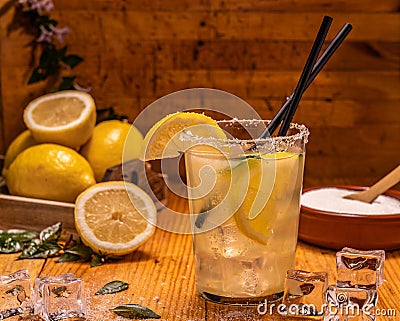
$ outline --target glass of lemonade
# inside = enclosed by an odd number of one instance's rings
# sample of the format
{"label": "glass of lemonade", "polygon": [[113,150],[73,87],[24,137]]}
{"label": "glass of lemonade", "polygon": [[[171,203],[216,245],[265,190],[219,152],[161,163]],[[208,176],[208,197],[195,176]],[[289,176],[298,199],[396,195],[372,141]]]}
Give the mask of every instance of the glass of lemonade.
{"label": "glass of lemonade", "polygon": [[192,135],[190,131],[181,133],[181,140],[190,143],[190,148],[185,151],[185,157],[190,211],[193,217],[192,223],[195,261],[196,284],[197,292],[206,299],[223,304],[258,304],[266,299],[270,302],[279,300],[283,294],[286,271],[293,267],[297,240],[300,200],[302,188],[305,148],[309,132],[305,125],[291,124],[288,136],[258,139],[268,122],[260,120],[232,120],[217,122],[227,135],[227,139],[204,138]]}

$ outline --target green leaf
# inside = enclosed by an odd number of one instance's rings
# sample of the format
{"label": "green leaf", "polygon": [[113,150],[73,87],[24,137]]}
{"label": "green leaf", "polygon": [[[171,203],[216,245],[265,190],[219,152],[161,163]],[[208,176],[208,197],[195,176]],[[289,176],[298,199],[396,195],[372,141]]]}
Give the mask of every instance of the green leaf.
{"label": "green leaf", "polygon": [[67,50],[68,49],[67,46],[66,46],[62,47],[62,48],[58,50],[58,57],[61,61],[63,57],[65,57]]}
{"label": "green leaf", "polygon": [[56,26],[59,23],[56,20],[52,19],[47,15],[39,15],[38,17],[38,21],[39,25],[44,25],[42,26],[48,27],[50,25]]}
{"label": "green leaf", "polygon": [[3,230],[5,231],[0,230],[0,253],[14,253],[22,251],[26,243],[30,242],[33,239],[37,238],[39,234],[33,231],[17,230]]}
{"label": "green leaf", "polygon": [[63,297],[65,298],[69,297],[69,296],[72,292],[73,291],[69,291],[66,286],[62,285],[62,286],[53,287],[51,291],[55,296],[55,297],[59,297],[59,298]]}
{"label": "green leaf", "polygon": [[57,49],[56,49],[54,45],[48,45],[44,48],[43,49],[39,59],[39,66],[43,68],[47,68],[55,64],[59,65],[58,64],[58,58],[59,54]]}
{"label": "green leaf", "polygon": [[118,315],[126,318],[133,319],[148,319],[152,318],[155,319],[159,319],[162,317],[153,311],[146,307],[136,304],[123,304],[125,305],[118,306],[110,310],[112,311]]}
{"label": "green leaf", "polygon": [[83,58],[77,55],[71,54],[66,56],[61,57],[61,61],[67,65],[70,66],[71,70],[73,68],[79,64],[83,61]]}
{"label": "green leaf", "polygon": [[41,239],[34,239],[29,243],[28,247],[24,249],[19,257],[19,259],[21,259],[30,258],[39,248],[42,243],[40,240]]}
{"label": "green leaf", "polygon": [[69,253],[64,253],[59,259],[55,261],[56,263],[71,262],[80,260],[81,258],[80,256],[75,254]]}
{"label": "green leaf", "polygon": [[39,237],[42,242],[50,241],[54,240],[58,240],[59,237],[61,233],[62,228],[62,224],[63,223],[59,222],[55,224],[46,228],[41,231]]}
{"label": "green leaf", "polygon": [[99,254],[94,254],[91,260],[91,267],[94,267],[103,265],[105,262],[105,257],[103,256],[97,255]]}
{"label": "green leaf", "polygon": [[123,291],[127,289],[128,289],[129,285],[128,283],[122,281],[116,280],[117,281],[112,281],[106,284],[94,294],[96,295],[100,295],[111,294]]}
{"label": "green leaf", "polygon": [[79,256],[79,258],[85,260],[83,261],[88,261],[90,260],[93,253],[92,249],[83,244],[80,239],[79,239],[76,245],[64,251],[67,253]]}
{"label": "green leaf", "polygon": [[19,315],[23,313],[23,310],[20,308],[11,308],[1,311],[1,315],[2,319],[1,320],[14,316]]}
{"label": "green leaf", "polygon": [[27,248],[23,250],[23,251],[19,257],[19,259],[46,258],[56,255],[61,249],[61,248],[56,241],[51,241],[43,242],[38,239],[34,239]]}
{"label": "green leaf", "polygon": [[20,293],[25,291],[24,287],[21,285],[16,285],[16,286],[6,291],[5,294],[12,296],[18,296]]}
{"label": "green leaf", "polygon": [[67,90],[73,90],[74,88],[74,81],[76,77],[77,76],[72,76],[70,77],[62,77],[62,81],[60,83],[59,87],[57,89],[58,91]]}
{"label": "green leaf", "polygon": [[61,249],[57,242],[58,239],[61,233],[62,224],[63,223],[59,222],[42,230],[39,235],[39,238],[34,239],[29,243],[28,247],[24,249],[18,259],[35,258],[45,258],[56,255]]}
{"label": "green leaf", "polygon": [[28,84],[31,84],[39,82],[46,79],[48,76],[46,70],[40,67],[35,67],[37,68],[34,68],[30,77],[28,81]]}

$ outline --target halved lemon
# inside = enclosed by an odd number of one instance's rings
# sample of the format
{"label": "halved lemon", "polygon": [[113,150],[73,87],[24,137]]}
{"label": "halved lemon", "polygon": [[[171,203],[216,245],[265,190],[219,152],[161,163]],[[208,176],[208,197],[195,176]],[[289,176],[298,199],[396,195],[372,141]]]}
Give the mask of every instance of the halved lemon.
{"label": "halved lemon", "polygon": [[156,218],[156,207],[150,196],[137,186],[131,183],[120,181],[111,181],[109,182],[99,183],[89,188],[80,194],[75,203],[75,212],[74,216],[76,229],[84,244],[90,247],[94,252],[102,254],[121,255],[125,255],[132,252],[149,239],[155,230]]}
{"label": "halved lemon", "polygon": [[[247,176],[249,180],[242,204],[234,215],[236,223],[241,232],[248,237],[262,244],[267,244],[270,236],[273,231],[273,225],[277,215],[285,215],[285,213],[281,213],[282,208],[292,201],[292,197],[286,197],[286,193],[294,193],[295,185],[298,173],[299,164],[299,155],[287,152],[279,152],[272,154],[264,155],[259,158],[250,158],[242,162],[245,162],[232,170],[237,172],[232,174],[236,180],[241,181],[241,177]],[[244,170],[249,172],[244,174]]]}
{"label": "halved lemon", "polygon": [[85,143],[91,137],[96,121],[96,110],[95,103],[91,95],[87,93],[79,91],[62,91],[54,93],[48,94],[39,97],[30,102],[25,109],[23,117],[25,124],[32,133],[35,140],[40,143],[55,143],[76,149]]}
{"label": "halved lemon", "polygon": [[220,138],[227,138],[223,131],[218,125],[216,121],[206,115],[192,112],[178,112],[166,116],[153,125],[153,126],[146,135],[144,139],[144,147],[143,158],[146,160],[152,160],[156,159],[178,157],[180,151],[184,151],[188,146],[180,140],[179,133],[187,129],[193,136]]}

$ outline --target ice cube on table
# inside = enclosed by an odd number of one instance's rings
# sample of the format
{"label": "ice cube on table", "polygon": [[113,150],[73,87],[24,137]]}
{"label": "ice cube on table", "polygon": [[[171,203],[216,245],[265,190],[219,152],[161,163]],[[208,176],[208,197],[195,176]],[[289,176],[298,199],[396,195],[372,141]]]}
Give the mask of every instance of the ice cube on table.
{"label": "ice cube on table", "polygon": [[41,316],[44,320],[49,321],[63,320],[70,318],[81,318],[85,316],[86,312],[86,304],[83,281],[72,274],[68,273],[57,276],[44,276],[35,280],[35,313]]}
{"label": "ice cube on table", "polygon": [[345,288],[341,288],[330,284],[327,289],[325,296],[326,312],[324,317],[324,321],[374,321],[376,317],[376,307],[378,300],[378,293],[376,289]]}
{"label": "ice cube on table", "polygon": [[337,271],[337,287],[351,287],[367,289],[374,289],[382,284],[384,280],[384,272],[385,250],[378,250],[362,251],[346,247],[336,253]]}
{"label": "ice cube on table", "polygon": [[32,289],[30,281],[30,276],[27,270],[20,270],[8,275],[0,275],[0,320],[10,317],[15,315],[26,314],[33,312]]}
{"label": "ice cube on table", "polygon": [[282,302],[288,315],[304,317],[304,316],[321,317],[324,313],[324,304],[325,294],[328,284],[328,274],[325,272],[311,272],[291,269],[287,271],[286,276],[283,300]]}

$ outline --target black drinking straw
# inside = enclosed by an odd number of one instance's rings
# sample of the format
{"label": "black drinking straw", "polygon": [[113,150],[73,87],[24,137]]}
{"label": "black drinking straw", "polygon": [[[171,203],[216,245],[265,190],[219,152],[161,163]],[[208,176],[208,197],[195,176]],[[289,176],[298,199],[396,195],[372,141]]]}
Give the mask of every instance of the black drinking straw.
{"label": "black drinking straw", "polygon": [[289,128],[291,122],[298,106],[301,98],[306,88],[307,81],[310,77],[313,68],[320,52],[326,36],[328,32],[333,19],[326,15],[323,19],[316,38],[315,39],[309,55],[308,56],[307,60],[293,94],[293,98],[283,120],[281,128],[279,129],[278,136],[285,136]]}
{"label": "black drinking straw", "polygon": [[[313,81],[329,60],[347,36],[351,32],[352,28],[351,24],[346,23],[341,29],[320,57],[314,66],[311,75],[307,81],[305,90],[310,86]],[[280,124],[285,115],[285,113],[291,102],[293,98],[294,93],[292,93],[281,108],[268,125],[262,134],[260,138],[265,138],[273,134]]]}
{"label": "black drinking straw", "polygon": [[293,98],[283,120],[281,127],[278,133],[278,136],[282,136],[286,135],[290,125],[292,119],[302,96],[306,88],[307,81],[310,77],[312,70],[324,42],[330,26],[333,19],[329,16],[325,16],[322,22],[319,30],[307,60],[293,94]]}

